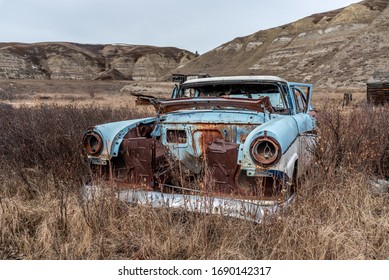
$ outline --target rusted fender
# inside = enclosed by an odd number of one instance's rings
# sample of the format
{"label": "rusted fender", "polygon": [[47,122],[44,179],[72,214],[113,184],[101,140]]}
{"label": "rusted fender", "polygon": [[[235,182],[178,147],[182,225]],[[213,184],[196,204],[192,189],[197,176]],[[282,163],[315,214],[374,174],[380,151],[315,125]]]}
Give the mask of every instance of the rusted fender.
{"label": "rusted fender", "polygon": [[93,131],[99,134],[104,140],[102,153],[97,157],[103,160],[108,160],[114,157],[118,156],[118,151],[123,138],[129,130],[135,127],[141,123],[151,123],[155,121],[155,118],[142,118],[144,119],[129,120],[117,122],[108,123],[91,127],[84,131],[84,136],[88,132]]}

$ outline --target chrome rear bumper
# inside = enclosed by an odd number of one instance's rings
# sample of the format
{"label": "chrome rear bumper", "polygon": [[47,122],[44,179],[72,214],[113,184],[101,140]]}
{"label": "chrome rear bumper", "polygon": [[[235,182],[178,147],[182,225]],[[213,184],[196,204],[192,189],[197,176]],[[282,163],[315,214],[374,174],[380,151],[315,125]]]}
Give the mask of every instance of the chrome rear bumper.
{"label": "chrome rear bumper", "polygon": [[[171,194],[151,191],[129,189],[114,191],[115,195],[118,199],[129,203],[141,205],[148,205],[152,207],[159,208],[165,207],[170,208],[181,208],[189,211],[201,213],[215,214],[237,218],[259,223],[263,221],[264,217],[273,215],[281,210],[287,208],[294,199],[294,194],[283,202],[263,200],[249,200],[225,198],[199,195]],[[85,185],[83,188],[83,195],[85,199],[90,199],[101,194],[101,187],[93,185]]]}

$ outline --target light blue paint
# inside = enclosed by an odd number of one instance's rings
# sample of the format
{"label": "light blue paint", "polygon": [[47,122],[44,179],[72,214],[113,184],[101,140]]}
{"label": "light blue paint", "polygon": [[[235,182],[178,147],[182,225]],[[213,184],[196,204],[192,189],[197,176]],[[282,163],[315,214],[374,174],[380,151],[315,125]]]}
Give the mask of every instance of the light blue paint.
{"label": "light blue paint", "polygon": [[[108,160],[113,157],[117,156],[120,145],[125,135],[129,129],[136,127],[137,124],[144,123],[148,123],[153,122],[156,118],[145,118],[143,119],[139,119],[122,121],[103,124],[94,126],[92,130],[96,132],[102,136],[103,140],[103,151],[98,158]],[[83,132],[86,133],[87,131]]]}

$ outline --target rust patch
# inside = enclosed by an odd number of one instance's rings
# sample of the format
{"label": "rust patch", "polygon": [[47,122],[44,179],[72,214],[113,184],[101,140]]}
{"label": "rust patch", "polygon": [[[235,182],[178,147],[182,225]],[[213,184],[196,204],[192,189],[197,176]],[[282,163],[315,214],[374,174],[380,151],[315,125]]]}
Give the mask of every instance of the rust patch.
{"label": "rust patch", "polygon": [[213,185],[212,191],[216,192],[220,192],[230,194],[236,194],[240,195],[242,194],[239,188],[235,182],[235,179],[238,168],[237,161],[239,144],[232,143],[226,142],[223,140],[214,138],[212,144],[208,146],[206,159],[210,174],[211,185]]}
{"label": "rust patch", "polygon": [[158,161],[165,155],[164,150],[162,144],[155,139],[142,137],[135,138],[128,138],[123,140],[122,145],[122,155],[124,159],[127,172],[127,176],[126,181],[130,183],[141,184],[151,186],[155,186],[156,184],[154,176],[156,163]]}
{"label": "rust patch", "polygon": [[244,143],[245,142],[248,135],[246,134],[241,134],[239,137],[239,141],[240,143]]}
{"label": "rust patch", "polygon": [[193,108],[202,108],[225,107],[234,107],[238,108],[247,109],[259,112],[263,112],[266,110],[269,112],[274,112],[273,108],[270,101],[268,96],[257,99],[239,98],[218,97],[196,98],[179,98],[167,100],[159,100],[154,104],[153,104],[160,113],[166,113],[179,110]]}
{"label": "rust patch", "polygon": [[[197,138],[198,137],[197,141],[198,141],[199,146],[200,150],[200,152],[203,156],[205,154],[208,147],[213,143],[214,139],[223,139],[222,133],[220,131],[216,130],[196,130],[193,135]],[[194,141],[194,145],[196,145],[195,143]]]}

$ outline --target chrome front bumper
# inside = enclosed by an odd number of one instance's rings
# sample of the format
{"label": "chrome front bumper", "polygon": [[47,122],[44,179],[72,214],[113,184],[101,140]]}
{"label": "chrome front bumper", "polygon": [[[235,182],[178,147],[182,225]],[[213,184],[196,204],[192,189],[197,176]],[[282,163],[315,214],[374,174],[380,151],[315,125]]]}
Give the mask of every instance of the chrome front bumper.
{"label": "chrome front bumper", "polygon": [[[157,208],[167,207],[168,208],[181,208],[189,211],[201,213],[215,214],[242,219],[258,223],[261,223],[266,216],[271,216],[290,205],[294,198],[294,194],[283,202],[260,200],[249,200],[225,198],[199,195],[171,194],[151,191],[129,189],[114,191],[115,196],[120,200],[133,204],[146,205]],[[93,185],[85,185],[83,188],[83,197],[89,199],[101,195],[101,187]]]}

